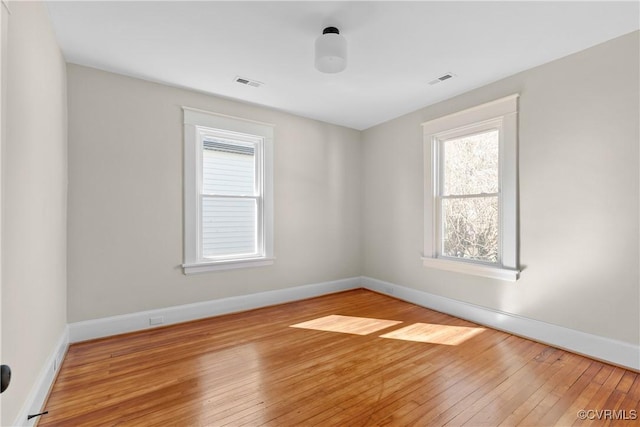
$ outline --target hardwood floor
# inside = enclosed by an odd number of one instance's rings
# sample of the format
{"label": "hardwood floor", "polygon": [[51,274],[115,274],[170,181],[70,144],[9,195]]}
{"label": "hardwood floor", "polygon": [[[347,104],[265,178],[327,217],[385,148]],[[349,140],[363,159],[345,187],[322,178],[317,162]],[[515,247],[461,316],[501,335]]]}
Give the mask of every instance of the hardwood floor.
{"label": "hardwood floor", "polygon": [[[632,372],[364,290],[356,290],[288,304],[71,345],[44,410],[50,411],[40,419],[39,426],[101,426],[106,425],[193,426],[375,426],[467,426],[638,425],[632,420],[640,410],[640,375]],[[578,410],[588,410],[586,420],[579,419]]]}

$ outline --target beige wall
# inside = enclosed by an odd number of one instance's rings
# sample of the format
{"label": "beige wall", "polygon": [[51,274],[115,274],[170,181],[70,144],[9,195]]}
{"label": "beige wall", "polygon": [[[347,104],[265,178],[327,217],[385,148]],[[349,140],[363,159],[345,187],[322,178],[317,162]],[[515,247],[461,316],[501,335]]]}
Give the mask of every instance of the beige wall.
{"label": "beige wall", "polygon": [[[366,130],[362,138],[363,274],[368,276],[463,301],[634,344],[640,343],[639,246],[638,210],[639,196],[639,33],[635,32],[562,59],[541,66]],[[519,138],[520,216],[520,258],[524,270],[517,284],[424,268],[419,257],[423,249],[423,175],[421,122],[502,97],[520,92]]]}
{"label": "beige wall", "polygon": [[[69,127],[69,276],[68,322],[84,320],[357,276],[361,272],[359,231],[360,209],[360,135],[358,131],[306,119],[260,107],[108,73],[75,65],[68,65]],[[274,162],[275,262],[272,266],[185,276],[180,268],[183,258],[182,154],[183,146],[181,105],[275,124]]]}
{"label": "beige wall", "polygon": [[[2,362],[13,366],[12,387],[2,395],[2,425],[11,425],[68,322],[78,321],[362,275],[630,343],[640,342],[639,247],[639,136],[638,32],[536,68],[369,129],[363,133],[255,106],[72,65],[66,68],[51,29],[45,7],[41,3],[11,2],[12,13],[8,17],[4,139],[2,149]],[[515,284],[427,269],[422,266],[422,122],[513,93],[520,93],[520,212],[522,278]],[[275,265],[267,267],[187,276],[182,275],[182,105],[263,121],[275,123]],[[69,112],[69,152],[67,157],[67,97]],[[67,205],[67,160],[69,164],[69,199]]]}
{"label": "beige wall", "polygon": [[2,362],[10,365],[13,372],[11,386],[2,396],[2,425],[11,425],[26,399],[47,359],[53,351],[64,330],[66,323],[66,226],[67,193],[66,98],[66,68],[50,25],[46,9],[43,3],[10,2],[11,13],[8,17],[6,79],[6,129],[2,158],[3,188],[2,197]]}
{"label": "beige wall", "polygon": [[[620,38],[360,132],[238,102],[73,65],[66,68],[50,28],[46,11],[41,3],[12,3],[8,36],[6,139],[3,147],[2,326],[3,362],[12,365],[14,376],[11,388],[3,396],[1,425],[11,424],[67,322],[72,322],[362,275],[634,344],[639,343],[639,136],[638,32]],[[520,212],[522,277],[516,284],[427,269],[422,266],[422,122],[513,93],[520,93]],[[186,276],[182,275],[182,105],[275,124],[275,265],[267,267]],[[66,96],[69,110],[69,198],[67,202]]]}
{"label": "beige wall", "polygon": [[[361,133],[263,108],[72,65],[68,65],[69,105],[69,323],[77,321],[355,276],[362,274],[428,292],[631,343],[639,343],[638,134],[638,32],[511,77],[375,127]],[[516,284],[423,268],[422,263],[422,122],[513,93],[520,93],[520,236],[522,276]],[[275,191],[276,264],[270,267],[184,276],[179,267],[182,257],[182,167],[181,104],[276,124]]]}

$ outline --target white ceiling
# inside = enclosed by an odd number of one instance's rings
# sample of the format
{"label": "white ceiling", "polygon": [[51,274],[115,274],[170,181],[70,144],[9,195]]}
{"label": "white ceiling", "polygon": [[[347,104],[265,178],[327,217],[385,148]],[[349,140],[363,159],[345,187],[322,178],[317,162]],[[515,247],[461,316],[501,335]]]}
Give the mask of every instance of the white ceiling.
{"label": "white ceiling", "polygon": [[[638,1],[616,2],[456,2],[370,2],[366,1],[346,2],[213,2],[92,2],[49,2],[48,6],[55,31],[65,58],[69,62],[267,106],[300,115],[361,130],[488,83],[584,49],[640,28]],[[348,42],[349,57],[347,69],[340,74],[323,74],[314,69],[313,45],[325,26],[337,26]],[[263,82],[263,87],[255,88],[235,83],[236,75]],[[428,82],[447,72],[456,73],[456,78],[431,86]]]}

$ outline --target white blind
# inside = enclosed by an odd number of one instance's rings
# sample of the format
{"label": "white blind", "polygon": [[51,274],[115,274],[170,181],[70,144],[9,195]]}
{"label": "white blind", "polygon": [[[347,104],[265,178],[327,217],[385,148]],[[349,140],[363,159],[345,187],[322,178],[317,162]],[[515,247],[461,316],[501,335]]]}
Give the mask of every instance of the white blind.
{"label": "white blind", "polygon": [[256,185],[256,165],[254,144],[248,142],[212,139],[203,140],[202,172],[202,252],[204,258],[257,254],[257,240],[258,197]]}
{"label": "white blind", "polygon": [[204,140],[203,145],[203,193],[219,195],[255,195],[255,150],[252,144],[232,144],[228,142],[224,142]]}

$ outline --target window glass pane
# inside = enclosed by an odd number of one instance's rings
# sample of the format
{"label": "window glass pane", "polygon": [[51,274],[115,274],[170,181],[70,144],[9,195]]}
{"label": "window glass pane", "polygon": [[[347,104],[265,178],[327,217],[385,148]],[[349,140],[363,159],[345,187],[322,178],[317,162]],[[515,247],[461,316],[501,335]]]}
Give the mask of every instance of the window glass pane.
{"label": "window glass pane", "polygon": [[257,250],[257,203],[255,199],[216,198],[204,196],[202,200],[202,232],[203,258],[220,256],[256,254]]}
{"label": "window glass pane", "polygon": [[444,195],[462,195],[488,193],[498,193],[499,135],[498,129],[491,131],[455,139],[448,140],[443,143],[444,153]]}
{"label": "window glass pane", "polygon": [[203,145],[203,194],[232,195],[254,195],[255,181],[255,150],[253,144],[248,144],[224,141],[206,140]]}
{"label": "window glass pane", "polygon": [[489,197],[481,197],[453,199],[442,199],[443,240],[442,255],[451,257],[492,262],[498,262],[498,196]]}

